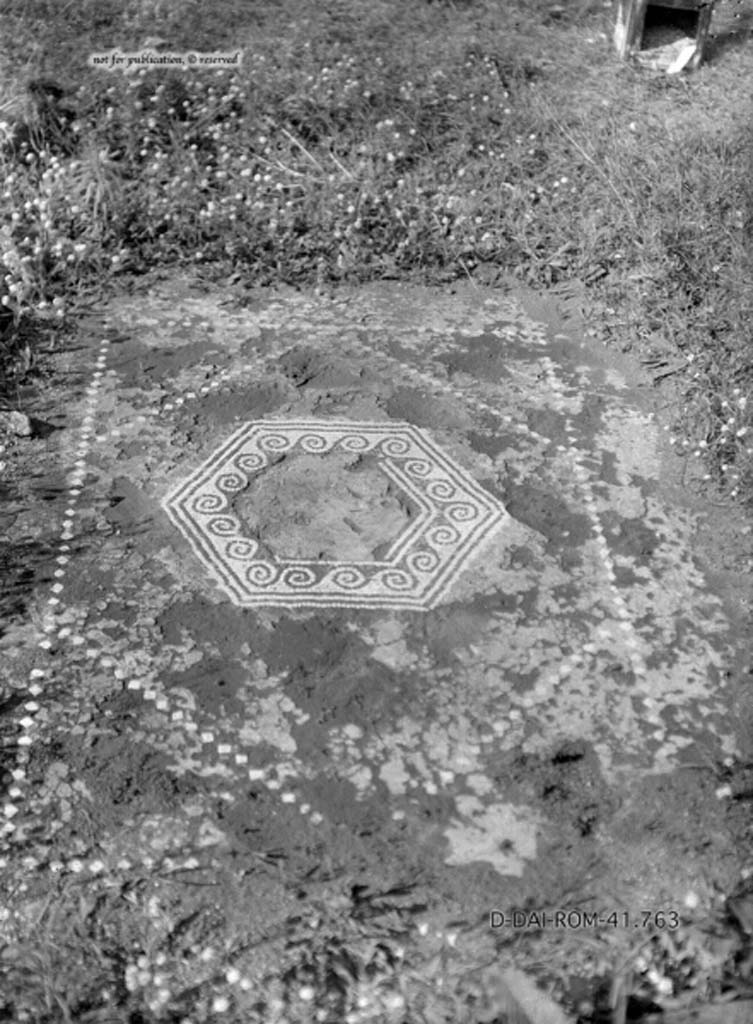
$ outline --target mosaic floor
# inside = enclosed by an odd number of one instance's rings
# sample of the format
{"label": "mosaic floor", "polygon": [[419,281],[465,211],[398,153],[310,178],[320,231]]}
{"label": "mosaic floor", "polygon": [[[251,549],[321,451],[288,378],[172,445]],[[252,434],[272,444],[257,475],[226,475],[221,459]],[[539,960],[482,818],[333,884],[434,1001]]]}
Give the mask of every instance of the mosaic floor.
{"label": "mosaic floor", "polygon": [[[193,549],[237,604],[271,604],[289,607],[316,605],[396,608],[427,607],[436,602],[505,517],[504,508],[422,432],[408,425],[321,420],[252,422],[240,428],[164,501],[164,507]],[[334,451],[355,457],[355,464],[340,465],[336,479],[325,478],[324,506],[330,506],[338,500],[333,490],[341,478],[362,467],[366,459],[412,503],[403,529],[389,542],[385,534],[381,551],[364,546],[360,561],[338,558],[346,530],[362,536],[369,523],[356,523],[353,518],[373,504],[377,520],[385,518],[380,486],[355,488],[346,483],[345,512],[339,529],[331,530],[332,557],[289,558],[284,556],[284,541],[279,558],[262,559],[260,549],[269,539],[262,530],[254,540],[234,513],[234,496],[249,491],[245,500],[252,508],[259,503],[258,489],[252,483],[270,467],[270,460],[301,453],[317,456],[307,463],[310,479],[299,481],[298,494],[288,494],[279,516],[306,517],[304,540],[313,554],[321,545],[321,531],[329,526],[333,517],[330,507],[318,530],[311,514],[321,475],[321,459]]]}
{"label": "mosaic floor", "polygon": [[[663,438],[616,365],[529,315],[519,301],[495,295],[442,296],[377,288],[335,300],[292,295],[240,310],[198,294],[188,284],[114,302],[96,331],[92,369],[71,351],[62,368],[82,381],[61,432],[37,454],[39,478],[65,487],[51,584],[28,618],[10,628],[3,652],[10,678],[24,679],[17,758],[3,810],[5,842],[25,841],[42,818],[51,841],[81,813],[100,815],[96,861],[114,868],[127,856],[175,855],[192,842],[221,848],[238,836],[250,786],[271,820],[333,836],[366,828],[433,865],[449,887],[454,869],[483,864],[506,878],[523,878],[562,830],[516,772],[519,756],[543,759],[571,742],[587,749],[591,790],[652,772],[669,772],[685,758],[730,756],[736,748],[723,674],[733,645],[725,609],[692,557],[693,514],[664,498],[661,487]],[[193,792],[179,815],[158,800],[138,826],[101,811],[106,773],[76,743],[95,723],[114,765],[136,754]],[[33,756],[63,730],[68,739],[41,778]]]}

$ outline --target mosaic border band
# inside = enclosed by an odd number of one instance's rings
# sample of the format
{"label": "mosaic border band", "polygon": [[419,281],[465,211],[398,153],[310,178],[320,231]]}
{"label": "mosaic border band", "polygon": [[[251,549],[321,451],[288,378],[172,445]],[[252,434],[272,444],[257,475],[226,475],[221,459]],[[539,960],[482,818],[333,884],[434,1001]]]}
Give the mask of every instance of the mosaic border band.
{"label": "mosaic border band", "polygon": [[[444,596],[477,549],[509,518],[504,506],[420,429],[406,423],[292,419],[245,422],[193,472],[162,499],[163,508],[217,584],[239,605],[325,606],[383,607],[428,609]],[[410,500],[419,512],[394,540],[382,560],[360,561],[260,557],[260,543],[247,535],[231,507],[232,497],[252,484],[276,456],[292,454],[325,454],[334,451],[374,456],[378,467]]]}

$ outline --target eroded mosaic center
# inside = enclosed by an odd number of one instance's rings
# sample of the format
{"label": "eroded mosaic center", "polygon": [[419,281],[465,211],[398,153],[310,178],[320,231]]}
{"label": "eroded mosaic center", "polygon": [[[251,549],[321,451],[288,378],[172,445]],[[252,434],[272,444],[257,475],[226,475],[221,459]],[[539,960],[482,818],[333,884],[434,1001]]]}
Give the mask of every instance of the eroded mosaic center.
{"label": "eroded mosaic center", "polygon": [[230,507],[239,518],[249,536],[257,539],[268,557],[357,562],[384,559],[392,541],[406,528],[419,510],[379,467],[379,459],[372,453],[363,455],[333,450],[322,456],[299,454],[283,456],[258,474],[233,499]]}
{"label": "eroded mosaic center", "polygon": [[445,594],[471,557],[508,517],[505,508],[423,431],[408,424],[314,420],[273,420],[245,423],[163,500],[164,508],[209,573],[235,603],[243,605],[352,605],[366,607],[428,608]]}

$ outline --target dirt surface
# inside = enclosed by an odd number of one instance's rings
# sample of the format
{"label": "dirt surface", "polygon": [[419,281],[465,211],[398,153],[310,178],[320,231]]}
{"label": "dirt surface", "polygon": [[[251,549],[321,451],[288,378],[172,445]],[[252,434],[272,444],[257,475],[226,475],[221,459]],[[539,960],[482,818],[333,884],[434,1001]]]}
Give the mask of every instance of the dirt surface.
{"label": "dirt surface", "polygon": [[[274,972],[279,924],[324,902],[332,908],[366,893],[391,893],[411,927],[428,921],[439,936],[461,928],[492,949],[513,930],[489,926],[492,909],[592,911],[601,916],[587,931],[561,926],[523,932],[515,955],[559,978],[597,972],[594,943],[628,954],[663,914],[712,913],[748,865],[719,773],[751,756],[750,585],[742,586],[752,551],[750,532],[734,513],[693,499],[641,377],[630,363],[583,340],[549,299],[470,289],[441,292],[386,284],[329,296],[261,293],[245,306],[191,278],[173,275],[117,297],[55,359],[55,376],[34,414],[54,430],[19,440],[7,455],[3,517],[15,556],[30,568],[8,596],[2,639],[3,735],[16,738],[3,749],[4,869],[16,894],[14,914],[32,919],[48,881],[95,861],[101,879],[123,879],[136,869],[204,870],[224,884],[212,895],[225,932],[244,935],[243,969],[257,979]],[[164,872],[154,890],[166,923],[190,916],[201,891],[175,887]]]}

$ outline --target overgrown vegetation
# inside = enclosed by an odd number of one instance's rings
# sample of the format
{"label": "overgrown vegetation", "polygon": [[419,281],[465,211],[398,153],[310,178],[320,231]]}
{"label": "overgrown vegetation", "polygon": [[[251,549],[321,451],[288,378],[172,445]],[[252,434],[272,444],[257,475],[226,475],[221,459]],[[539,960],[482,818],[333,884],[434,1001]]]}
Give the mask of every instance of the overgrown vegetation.
{"label": "overgrown vegetation", "polygon": [[[321,872],[296,880],[260,853],[257,868],[238,872],[221,869],[198,849],[198,856],[158,858],[151,864],[110,867],[95,857],[52,863],[53,872],[29,870],[6,891],[7,906],[0,908],[0,1020],[23,1024],[347,1024],[473,1024],[577,1020],[579,1024],[621,1024],[642,1019],[656,1001],[679,1023],[708,1001],[751,992],[738,967],[749,954],[749,945],[718,916],[684,907],[681,928],[624,936],[617,929],[587,929],[570,935],[538,929],[494,935],[486,920],[459,922],[452,931],[437,930],[410,885],[380,893]],[[274,899],[274,924],[260,937],[259,907],[271,908]],[[533,966],[549,993],[545,993],[519,969]],[[568,1008],[569,1018],[560,1017],[551,995]]]}
{"label": "overgrown vegetation", "polygon": [[[44,0],[7,0],[6,131],[1,249],[6,340],[22,321],[62,322],[84,292],[112,276],[171,261],[233,265],[249,283],[320,283],[400,276],[438,282],[469,276],[488,282],[499,269],[539,286],[576,279],[587,284],[595,330],[622,345],[670,356],[668,373],[681,374],[689,402],[679,441],[707,460],[708,475],[732,497],[750,500],[753,489],[753,450],[750,446],[750,237],[753,185],[750,111],[738,98],[751,55],[722,36],[713,61],[693,77],[668,79],[615,63],[609,47],[610,5],[585,1],[569,10],[543,1],[513,4],[349,0],[318,7],[295,0],[255,6],[252,12],[228,0],[208,14],[196,2],[153,0],[58,7]],[[243,65],[230,71],[96,71],[85,64],[89,53],[113,47],[130,52],[156,33],[171,50],[241,49]],[[57,76],[72,91],[57,107],[59,132],[40,132],[27,145],[12,128],[30,105],[22,83],[38,73]],[[15,371],[29,369],[33,353],[25,340]]]}
{"label": "overgrown vegetation", "polygon": [[[714,60],[693,77],[668,79],[616,63],[610,51],[610,5],[585,1],[569,10],[543,1],[513,4],[349,0],[318,7],[295,0],[255,6],[252,12],[228,0],[208,14],[196,2],[151,0],[58,7],[46,0],[7,0],[4,186],[0,242],[6,357],[19,324],[63,322],[83,293],[117,275],[180,259],[236,267],[249,283],[317,284],[394,276],[440,282],[468,276],[489,282],[499,270],[540,286],[573,279],[587,284],[594,331],[651,355],[652,345],[682,382],[688,397],[680,441],[706,460],[708,475],[732,497],[749,501],[753,492],[753,450],[750,446],[750,238],[753,185],[750,113],[737,88],[749,69],[750,55],[730,36],[719,39]],[[153,66],[128,73],[88,68],[88,53],[115,47],[129,52],[157,33],[170,50],[242,50],[242,65],[230,71],[176,71]],[[39,74],[57,76],[71,92],[33,115],[23,82]],[[13,371],[28,371],[33,357],[27,329]],[[18,121],[42,127],[25,143]]]}

